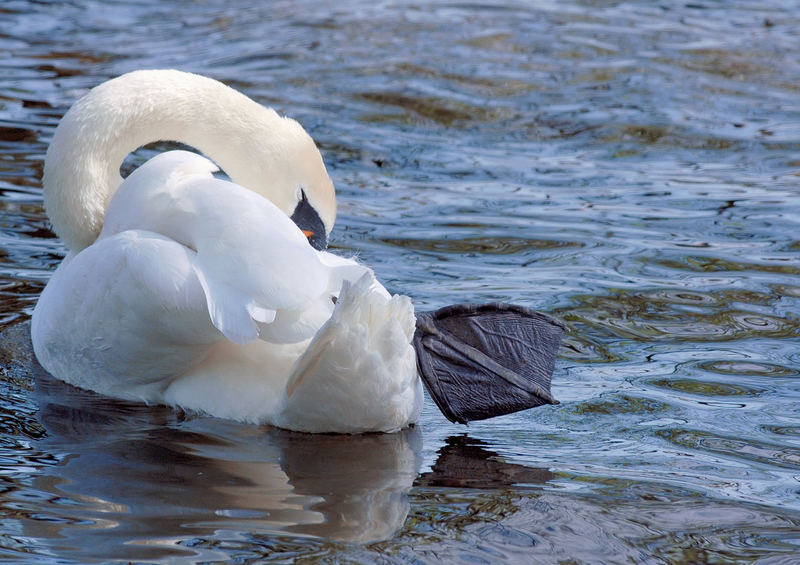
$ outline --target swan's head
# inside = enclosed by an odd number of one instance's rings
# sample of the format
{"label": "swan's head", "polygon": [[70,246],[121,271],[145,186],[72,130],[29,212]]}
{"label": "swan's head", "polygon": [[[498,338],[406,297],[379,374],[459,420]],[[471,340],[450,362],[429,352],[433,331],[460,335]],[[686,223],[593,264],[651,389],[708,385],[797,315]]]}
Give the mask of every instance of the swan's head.
{"label": "swan's head", "polygon": [[319,250],[325,250],[336,216],[336,201],[334,187],[325,167],[320,153],[313,140],[297,122],[289,118],[282,118],[290,130],[297,130],[292,134],[297,136],[294,157],[289,168],[294,169],[292,177],[298,180],[293,184],[289,183],[290,197],[286,210],[291,209],[290,217],[304,233],[313,247]]}
{"label": "swan's head", "polygon": [[237,183],[267,198],[292,218],[307,234],[312,245],[323,248],[333,227],[337,210],[334,189],[315,143],[299,123],[259,104],[216,80],[175,70],[148,70],[128,73],[97,86],[73,106],[58,125],[46,157],[43,182],[46,208],[54,228],[71,250],[78,251],[90,245],[100,233],[107,206],[121,182],[119,167],[127,155],[142,145],[159,140],[179,141],[194,147],[213,160]]}
{"label": "swan's head", "polygon": [[336,201],[333,183],[328,175],[320,153],[314,141],[297,121],[282,116],[278,120],[279,127],[275,127],[275,121],[261,144],[256,144],[256,150],[262,150],[260,157],[249,151],[250,156],[261,160],[245,170],[256,172],[261,178],[239,179],[231,174],[233,180],[263,195],[288,214],[306,235],[313,247],[325,250],[336,216]]}

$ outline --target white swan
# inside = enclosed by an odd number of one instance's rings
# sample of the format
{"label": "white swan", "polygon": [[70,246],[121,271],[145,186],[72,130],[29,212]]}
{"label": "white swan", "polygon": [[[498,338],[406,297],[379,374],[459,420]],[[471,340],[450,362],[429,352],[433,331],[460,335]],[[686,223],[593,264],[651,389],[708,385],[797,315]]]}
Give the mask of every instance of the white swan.
{"label": "white swan", "polygon": [[[309,432],[396,431],[416,421],[422,407],[422,376],[434,400],[451,421],[465,422],[555,402],[548,389],[563,325],[525,308],[504,305],[456,306],[417,317],[407,296],[390,296],[367,267],[324,251],[336,214],[335,194],[317,147],[301,126],[212,79],[173,70],[131,72],[95,87],[69,110],[57,128],[46,156],[43,181],[45,206],[54,228],[70,250],[35,305],[31,329],[35,355],[46,370],[64,381],[114,397],[178,406],[215,416]],[[118,169],[129,152],[156,140],[176,140],[196,147],[222,167],[233,182],[215,179],[216,164],[193,152],[171,151],[154,157],[122,181]]]}
{"label": "white swan", "polygon": [[[415,421],[421,410],[422,392],[411,341],[414,330],[414,310],[408,297],[390,296],[364,265],[313,248],[308,242],[326,241],[336,214],[334,189],[314,142],[297,122],[284,118],[221,83],[197,75],[169,70],[130,72],[96,87],[69,110],[59,125],[47,153],[43,182],[46,210],[54,228],[70,250],[38,300],[32,319],[32,340],[38,361],[52,374],[72,384],[116,397],[177,406],[215,416],[312,432],[395,431]],[[144,144],[161,139],[181,141],[199,149],[223,167],[233,183],[212,177],[217,167],[203,156],[183,151],[170,151],[149,160],[123,181],[118,170],[127,154]],[[291,218],[310,221],[305,235]]]}

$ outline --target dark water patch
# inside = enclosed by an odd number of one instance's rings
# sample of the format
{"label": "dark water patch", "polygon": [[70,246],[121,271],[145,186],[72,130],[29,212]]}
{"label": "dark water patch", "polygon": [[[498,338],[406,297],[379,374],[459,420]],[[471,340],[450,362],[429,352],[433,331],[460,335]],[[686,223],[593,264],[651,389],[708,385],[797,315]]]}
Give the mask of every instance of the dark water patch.
{"label": "dark water patch", "polygon": [[39,71],[56,79],[66,77],[78,76],[83,74],[82,69],[68,68],[62,66],[50,64],[42,64],[34,67]]}
{"label": "dark water patch", "polygon": [[690,449],[713,453],[734,459],[742,459],[755,462],[762,465],[773,466],[794,470],[800,469],[800,449],[755,440],[729,436],[698,430],[684,429],[656,430],[656,435],[677,445]]}
{"label": "dark water patch", "polygon": [[429,79],[440,80],[457,84],[462,88],[487,96],[500,97],[524,94],[536,88],[536,86],[516,78],[492,77],[486,77],[467,74],[461,74],[443,71],[435,68],[405,62],[397,65],[396,70],[400,75],[421,76]]}
{"label": "dark water patch", "polygon": [[[18,413],[16,410],[3,409],[0,413],[0,432],[9,436],[23,436],[30,439],[39,439],[46,436],[46,431],[35,418]],[[8,398],[0,397],[0,401],[9,405]]]}
{"label": "dark water patch", "polygon": [[441,253],[496,255],[507,255],[542,250],[559,249],[567,247],[582,247],[581,243],[563,241],[534,239],[506,236],[476,236],[458,239],[417,239],[383,238],[379,241],[388,244],[414,250]]}
{"label": "dark water patch", "polygon": [[800,268],[790,264],[776,264],[748,263],[720,258],[699,256],[688,256],[680,260],[660,260],[655,262],[666,268],[699,272],[758,272],[794,275],[800,274]]}
{"label": "dark water patch", "polygon": [[[737,309],[737,303],[762,304],[772,304],[775,297],[757,292],[723,291],[700,299],[701,292],[687,293],[683,291],[663,292],[621,291],[613,295],[575,297],[579,305],[559,310],[554,313],[569,324],[589,328],[601,335],[610,333],[618,337],[637,340],[706,341],[728,341],[757,335],[766,337],[791,338],[800,335],[800,320],[793,317],[780,318],[775,316]],[[697,305],[697,308],[685,308],[686,305]]]}
{"label": "dark water patch", "polygon": [[774,77],[776,69],[768,63],[771,58],[770,54],[751,50],[745,53],[721,49],[700,48],[684,50],[684,52],[693,56],[678,63],[685,65],[687,69],[718,75],[724,78],[742,81],[756,81]]}
{"label": "dark water patch", "polygon": [[766,393],[768,389],[763,389],[726,383],[704,381],[691,379],[671,378],[666,379],[655,379],[648,382],[650,385],[663,388],[677,392],[710,397],[744,396],[753,397]]}
{"label": "dark water patch", "polygon": [[405,113],[397,116],[390,114],[371,114],[367,116],[367,120],[381,122],[395,119],[410,123],[419,119],[429,120],[444,126],[453,126],[464,125],[474,122],[486,122],[495,121],[503,115],[502,109],[476,106],[458,100],[421,96],[411,96],[404,94],[388,92],[369,92],[358,94],[358,99],[380,106],[391,106],[399,108]]}
{"label": "dark water patch", "polygon": [[588,415],[613,416],[628,414],[648,415],[669,410],[669,405],[646,397],[638,397],[627,395],[604,395],[603,397],[579,404],[573,407],[572,411],[575,415],[584,416]]}
{"label": "dark water patch", "polygon": [[72,61],[77,64],[86,65],[94,65],[107,63],[111,62],[114,58],[113,54],[100,52],[95,47],[90,50],[76,51],[78,50],[49,50],[36,55],[36,59],[63,61]]}
{"label": "dark water patch", "polygon": [[769,433],[784,437],[784,439],[791,438],[795,438],[800,439],[800,426],[783,425],[766,425],[761,427],[761,429]]}
{"label": "dark water patch", "polygon": [[776,293],[785,296],[796,298],[800,298],[800,286],[784,285],[776,285],[775,288]]}
{"label": "dark water patch", "polygon": [[767,363],[751,361],[734,361],[720,360],[700,363],[697,366],[699,369],[725,375],[738,376],[789,377],[793,377],[800,376],[800,371],[788,367]]}
{"label": "dark water patch", "polygon": [[29,129],[18,127],[0,125],[0,142],[29,142],[35,140],[37,136],[36,132]]}
{"label": "dark water patch", "polygon": [[[240,537],[226,538],[223,532],[219,540],[200,537],[180,542],[179,547],[173,550],[177,557],[203,562],[208,561],[226,560],[228,555],[235,554],[238,561],[247,562],[269,561],[290,563],[299,559],[323,562],[336,558],[337,554],[347,554],[352,553],[343,546],[324,541],[283,535],[261,535],[257,533],[247,533]],[[163,540],[164,551],[169,549],[170,540]],[[185,552],[179,549],[185,547]]]}
{"label": "dark water patch", "polygon": [[240,56],[220,57],[208,63],[210,67],[227,68],[232,66],[254,70],[273,69],[276,65],[285,66],[289,64],[287,63],[298,55],[288,52],[284,52],[264,51],[266,52],[252,53]]}
{"label": "dark water patch", "polygon": [[622,359],[611,352],[607,346],[593,340],[584,334],[580,325],[571,326],[570,330],[562,340],[561,348],[558,357],[583,363],[613,363]]}
{"label": "dark water patch", "polygon": [[642,293],[643,298],[667,304],[685,305],[703,307],[715,306],[719,305],[719,299],[713,295],[697,292],[690,290],[665,289]]}

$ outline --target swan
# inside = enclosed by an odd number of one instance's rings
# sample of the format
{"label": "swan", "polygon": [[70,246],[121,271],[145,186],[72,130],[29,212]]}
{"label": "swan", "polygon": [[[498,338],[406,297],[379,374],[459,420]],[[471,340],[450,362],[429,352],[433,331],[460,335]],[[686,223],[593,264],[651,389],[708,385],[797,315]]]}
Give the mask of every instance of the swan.
{"label": "swan", "polygon": [[[31,336],[37,361],[52,375],[70,384],[121,399],[174,406],[212,416],[306,432],[393,432],[417,421],[423,403],[422,380],[448,419],[462,422],[554,402],[548,387],[563,326],[541,314],[510,305],[463,305],[416,316],[410,298],[388,293],[368,267],[325,250],[336,216],[335,191],[315,143],[300,125],[212,78],[175,70],[144,70],[127,73],[96,86],[68,110],[56,129],[46,155],[43,178],[44,203],[51,225],[69,250],[38,299],[31,321]],[[183,142],[204,154],[178,150],[158,154],[122,180],[118,169],[129,152],[158,139]],[[213,176],[221,168],[230,180]]]}

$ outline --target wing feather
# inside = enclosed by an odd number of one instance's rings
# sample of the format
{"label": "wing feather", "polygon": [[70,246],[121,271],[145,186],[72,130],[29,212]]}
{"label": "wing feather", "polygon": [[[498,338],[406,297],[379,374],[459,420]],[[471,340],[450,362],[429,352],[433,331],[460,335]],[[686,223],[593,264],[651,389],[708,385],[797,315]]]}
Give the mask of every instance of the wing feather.
{"label": "wing feather", "polygon": [[196,252],[193,267],[201,284],[213,324],[230,340],[242,344],[259,337],[259,325],[273,324],[278,310],[301,311],[319,300],[328,290],[330,269],[323,264],[300,230],[287,215],[265,198],[235,183],[215,178],[210,174],[216,167],[202,156],[184,151],[172,151],[156,156],[131,174],[122,184],[109,205],[101,238],[132,229],[145,230],[163,235]]}

